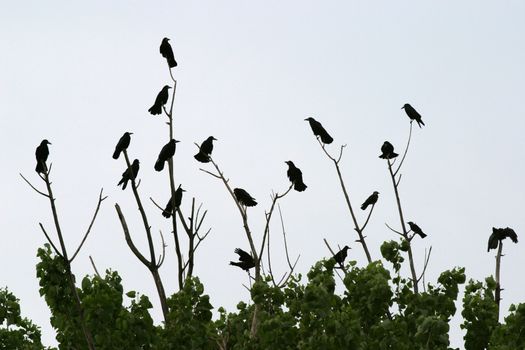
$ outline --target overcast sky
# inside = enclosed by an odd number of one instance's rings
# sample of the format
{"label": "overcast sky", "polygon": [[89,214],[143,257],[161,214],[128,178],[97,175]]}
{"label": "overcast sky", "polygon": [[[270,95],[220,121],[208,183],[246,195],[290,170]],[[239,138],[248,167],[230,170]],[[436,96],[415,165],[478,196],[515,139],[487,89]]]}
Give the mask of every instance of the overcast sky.
{"label": "overcast sky", "polygon": [[[525,169],[523,161],[525,120],[524,93],[525,69],[525,4],[521,1],[272,1],[257,2],[239,1],[92,1],[88,3],[25,1],[0,4],[0,164],[0,237],[0,285],[7,285],[21,300],[22,312],[42,327],[46,344],[55,344],[46,303],[39,296],[35,274],[36,250],[45,243],[38,222],[54,233],[48,201],[31,190],[17,174],[21,172],[42,189],[43,185],[34,171],[36,146],[46,137],[51,142],[49,159],[53,164],[52,181],[67,246],[73,251],[88,226],[101,186],[108,195],[90,237],[73,267],[78,277],[93,273],[87,256],[92,255],[99,270],[114,269],[122,275],[125,289],[147,293],[155,305],[155,320],[161,319],[152,277],[128,249],[113,204],[121,204],[139,248],[148,249],[132,192],[115,187],[126,164],[111,158],[116,143],[124,131],[133,131],[130,157],[141,159],[140,190],[154,232],[169,232],[170,224],[148,200],[149,195],[163,203],[169,198],[168,172],[157,173],[152,168],[160,148],[168,141],[165,119],[146,113],[161,87],[170,82],[166,64],[158,51],[162,37],[169,37],[179,65],[174,71],[178,84],[175,106],[177,147],[175,176],[187,190],[182,206],[188,209],[192,195],[209,211],[205,223],[213,231],[197,253],[196,274],[204,283],[213,305],[233,310],[236,302],[250,298],[242,284],[248,281],[245,273],[229,265],[235,247],[248,248],[237,209],[220,181],[198,170],[193,143],[212,135],[218,139],[213,155],[235,187],[243,187],[260,202],[249,214],[256,241],[262,237],[264,210],[270,205],[270,193],[288,188],[285,160],[293,160],[302,171],[308,188],[304,193],[291,192],[281,203],[292,256],[301,255],[297,271],[304,273],[317,260],[329,255],[321,239],[326,238],[334,245],[351,245],[350,257],[363,266],[365,258],[355,236],[334,169],[323,154],[304,118],[314,115],[336,139],[327,149],[335,153],[341,144],[347,144],[341,167],[361,223],[365,214],[356,208],[376,189],[381,196],[365,234],[374,260],[380,257],[379,246],[383,241],[398,238],[384,226],[400,227],[386,163],[378,158],[381,143],[388,139],[401,151],[408,133],[409,121],[401,106],[408,101],[422,114],[426,127],[414,129],[412,144],[402,172],[401,193],[406,219],[417,222],[429,236],[424,240],[413,240],[418,271],[421,267],[425,248],[434,247],[426,281],[434,281],[441,271],[463,265],[469,278],[482,279],[494,272],[494,253],[485,250],[492,227],[513,227],[521,238],[524,231]],[[525,300],[523,243],[505,245],[502,275],[504,289],[502,307]],[[168,240],[168,256],[161,272],[168,294],[176,290],[176,264],[172,238]],[[272,225],[275,271],[285,272],[284,257],[278,245],[279,220]],[[454,346],[462,346],[458,323],[454,321],[452,333]]]}

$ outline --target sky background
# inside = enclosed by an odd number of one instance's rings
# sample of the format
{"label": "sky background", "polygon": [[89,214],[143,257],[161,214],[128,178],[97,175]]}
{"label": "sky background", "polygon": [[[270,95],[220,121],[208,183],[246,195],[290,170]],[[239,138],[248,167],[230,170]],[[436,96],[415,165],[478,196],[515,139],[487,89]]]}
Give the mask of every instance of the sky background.
{"label": "sky background", "polygon": [[[129,157],[141,159],[140,192],[154,232],[164,231],[169,248],[161,274],[169,295],[176,290],[176,263],[169,223],[148,200],[150,195],[162,204],[169,198],[168,172],[157,173],[152,169],[160,148],[168,141],[165,117],[151,116],[147,111],[161,87],[170,82],[166,63],[158,51],[162,37],[169,37],[179,66],[174,71],[178,84],[175,106],[175,137],[180,140],[175,158],[176,179],[187,189],[182,206],[188,210],[193,195],[209,211],[205,223],[213,231],[198,251],[195,274],[202,280],[214,306],[233,310],[238,300],[248,300],[246,273],[227,265],[236,247],[248,248],[238,211],[221,182],[202,172],[193,157],[198,144],[211,134],[218,139],[212,154],[234,186],[246,189],[260,204],[249,213],[256,242],[262,237],[265,208],[269,208],[271,192],[288,188],[285,160],[293,160],[302,171],[308,188],[304,193],[291,192],[281,203],[292,257],[302,254],[296,271],[305,273],[314,262],[329,255],[321,239],[325,238],[333,245],[351,245],[350,258],[363,265],[366,258],[358,245],[333,166],[325,157],[304,118],[314,116],[336,139],[327,149],[336,153],[341,144],[347,144],[341,166],[360,223],[366,218],[358,206],[376,189],[381,195],[365,235],[373,258],[378,260],[380,243],[397,237],[384,225],[400,226],[386,163],[378,158],[382,141],[389,140],[401,151],[406,141],[410,121],[400,106],[409,102],[422,114],[426,127],[414,129],[411,148],[402,171],[401,194],[406,219],[417,222],[429,237],[413,240],[417,268],[420,272],[425,248],[434,247],[426,279],[433,283],[441,271],[463,265],[469,278],[482,279],[494,272],[494,253],[485,250],[492,227],[513,227],[522,241],[525,225],[523,212],[525,167],[523,161],[525,118],[524,96],[525,68],[525,3],[521,1],[274,1],[254,2],[240,1],[93,1],[83,4],[61,1],[2,2],[0,8],[0,161],[3,169],[0,173],[0,285],[7,285],[21,300],[22,312],[42,327],[45,344],[56,344],[45,301],[39,297],[35,274],[36,250],[46,242],[38,227],[39,222],[54,233],[49,203],[23,183],[19,171],[43,189],[35,170],[34,148],[46,137],[50,142],[53,187],[67,246],[73,252],[89,224],[101,186],[107,196],[90,237],[72,267],[78,277],[94,273],[88,258],[91,254],[101,272],[109,268],[119,271],[125,288],[148,294],[155,305],[154,318],[161,320],[153,279],[127,247],[113,204],[121,204],[136,243],[144,252],[148,245],[131,191],[116,187],[126,163],[111,158],[116,143],[124,131],[133,131]],[[525,300],[524,255],[522,243],[505,245],[502,274],[503,294],[502,309]],[[271,251],[277,274],[286,271],[283,252],[276,243]],[[452,346],[463,346],[457,318],[452,323]],[[279,242],[279,220],[272,225],[273,242]]]}

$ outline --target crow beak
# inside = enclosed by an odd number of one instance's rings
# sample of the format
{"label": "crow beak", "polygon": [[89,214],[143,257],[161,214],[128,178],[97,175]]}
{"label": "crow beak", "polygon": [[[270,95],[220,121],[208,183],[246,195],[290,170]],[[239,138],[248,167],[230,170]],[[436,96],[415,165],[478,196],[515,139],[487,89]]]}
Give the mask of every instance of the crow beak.
{"label": "crow beak", "polygon": [[400,108],[402,109],[406,108],[404,107],[404,106]]}
{"label": "crow beak", "polygon": [[173,140],[176,142],[174,143],[179,143],[181,141],[177,140]]}

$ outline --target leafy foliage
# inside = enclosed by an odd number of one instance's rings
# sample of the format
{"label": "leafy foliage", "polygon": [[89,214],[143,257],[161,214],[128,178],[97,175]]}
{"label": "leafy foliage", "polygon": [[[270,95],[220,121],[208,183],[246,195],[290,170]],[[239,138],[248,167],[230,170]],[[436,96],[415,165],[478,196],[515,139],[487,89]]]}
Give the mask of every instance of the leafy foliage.
{"label": "leafy foliage", "polygon": [[39,349],[44,349],[44,348],[41,342],[41,336],[40,329],[29,320],[21,316],[19,300],[6,288],[0,288],[0,349],[22,349],[26,350]]}

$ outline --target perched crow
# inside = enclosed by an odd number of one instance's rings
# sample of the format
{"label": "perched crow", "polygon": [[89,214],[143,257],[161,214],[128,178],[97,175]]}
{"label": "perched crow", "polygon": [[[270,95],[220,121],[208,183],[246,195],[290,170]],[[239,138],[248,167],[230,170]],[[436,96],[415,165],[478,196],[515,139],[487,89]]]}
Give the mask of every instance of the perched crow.
{"label": "perched crow", "polygon": [[420,114],[409,104],[407,103],[401,108],[406,110],[405,111],[408,116],[411,120],[411,121],[415,120],[420,128],[423,127],[420,125],[425,125]]}
{"label": "perched crow", "polygon": [[392,159],[398,156],[398,154],[394,152],[394,147],[390,142],[386,141],[385,141],[382,146],[381,149],[382,154],[378,157],[384,159]]}
{"label": "perched crow", "polygon": [[37,164],[35,169],[37,173],[43,173],[47,172],[47,167],[46,162],[49,155],[49,150],[47,145],[52,143],[50,143],[47,139],[44,139],[36,149],[35,153]]}
{"label": "perched crow", "polygon": [[122,183],[123,185],[122,189],[123,191],[126,187],[129,180],[135,180],[139,170],[139,160],[135,159],[132,164],[131,167],[126,169],[122,174],[122,178],[120,181],[117,186],[120,186]]}
{"label": "perched crow", "polygon": [[153,115],[158,115],[162,113],[162,107],[167,103],[169,98],[169,94],[168,91],[171,87],[167,85],[166,84],[158,94],[153,105],[148,111]]}
{"label": "perched crow", "polygon": [[154,169],[159,172],[163,170],[164,168],[164,163],[171,158],[172,158],[175,153],[176,145],[179,141],[174,139],[172,139],[165,145],[164,145],[160,152],[157,160],[154,166]]}
{"label": "perched crow", "polygon": [[333,139],[324,128],[321,123],[317,121],[314,118],[311,117],[304,119],[309,122],[311,128],[315,136],[319,136],[324,144],[329,144],[333,142]]}
{"label": "perched crow", "polygon": [[519,242],[518,241],[517,235],[514,230],[508,227],[506,228],[494,228],[493,226],[493,231],[489,238],[487,251],[490,251],[491,249],[495,249],[498,247],[498,243],[504,239],[508,237],[509,238],[515,243]]}
{"label": "perched crow", "polygon": [[113,154],[113,159],[118,159],[122,151],[127,149],[130,143],[130,135],[134,134],[130,132],[129,132],[125,132],[118,142],[115,148],[115,150]]}
{"label": "perched crow", "polygon": [[346,259],[348,249],[350,249],[349,247],[345,245],[342,249],[333,256],[334,260],[340,265],[344,264],[344,260]]}
{"label": "perched crow", "polygon": [[370,205],[375,205],[378,199],[378,196],[379,192],[375,191],[374,190],[373,194],[368,197],[362,205],[361,208],[362,210],[366,210],[366,208]]}
{"label": "perched crow", "polygon": [[212,136],[210,136],[204,141],[202,143],[200,147],[199,152],[193,157],[198,161],[203,163],[207,163],[211,160],[209,158],[212,152],[213,148],[213,140],[218,140]]}
{"label": "perched crow", "polygon": [[162,42],[160,46],[160,52],[162,56],[166,58],[169,68],[173,68],[177,66],[177,63],[174,57],[173,51],[168,38],[163,38]]}
{"label": "perched crow", "polygon": [[[185,190],[183,190],[180,184],[179,186],[175,192],[174,196],[175,202],[175,209],[177,209],[180,205],[182,200],[183,192],[185,192]],[[167,218],[170,218],[170,215],[171,217],[173,210],[171,197],[170,199],[166,205],[165,209],[163,210],[162,215]]]}
{"label": "perched crow", "polygon": [[288,165],[287,175],[289,179],[293,184],[295,190],[300,192],[304,191],[307,187],[303,182],[302,173],[300,169],[296,167],[292,161],[288,161],[284,162]]}
{"label": "perched crow", "polygon": [[256,201],[248,192],[243,189],[239,188],[235,188],[233,192],[238,202],[245,206],[250,207],[257,205]]}
{"label": "perched crow", "polygon": [[427,236],[421,229],[418,225],[413,222],[409,221],[408,224],[410,228],[414,234],[418,234],[421,238],[425,238]]}
{"label": "perched crow", "polygon": [[230,261],[230,265],[232,265],[237,266],[246,271],[247,271],[252,268],[255,267],[255,262],[253,258],[250,254],[243,250],[239,248],[235,248],[234,252],[239,255],[239,262],[234,262]]}

